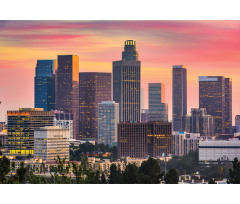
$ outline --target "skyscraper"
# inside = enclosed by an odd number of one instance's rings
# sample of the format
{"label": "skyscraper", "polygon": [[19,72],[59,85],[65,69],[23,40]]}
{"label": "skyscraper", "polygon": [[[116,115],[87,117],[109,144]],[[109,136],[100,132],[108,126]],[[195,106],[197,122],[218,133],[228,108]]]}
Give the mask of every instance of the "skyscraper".
{"label": "skyscraper", "polygon": [[207,115],[207,113],[206,108],[202,108],[198,109],[196,108],[192,108],[191,111],[191,115],[184,116],[186,117],[185,124],[185,131],[188,133],[200,133],[201,136],[213,136],[214,134],[214,117],[210,115]]}
{"label": "skyscraper", "polygon": [[207,113],[215,117],[214,125],[215,127],[215,131],[214,131],[216,135],[225,134],[225,116],[226,118],[225,112],[226,108],[225,103],[225,81],[224,77],[220,76],[199,76],[199,108],[206,108]]}
{"label": "skyscraper", "polygon": [[187,72],[186,68],[182,65],[175,65],[174,67],[173,65],[172,76],[172,97],[173,101],[172,112],[172,119],[173,131],[182,131],[185,123],[184,119],[187,113]]}
{"label": "skyscraper", "polygon": [[111,91],[112,87],[111,86],[111,73],[86,72],[80,72],[79,75],[79,104],[80,108],[79,127],[79,134],[81,139],[92,140],[98,140],[98,103],[101,103],[103,101],[112,101]]}
{"label": "skyscraper", "polygon": [[74,139],[78,138],[79,126],[79,57],[75,55],[59,55],[58,58],[58,65],[56,71],[56,98],[56,109],[62,111],[66,113],[72,113],[73,115],[73,135]]}
{"label": "skyscraper", "polygon": [[240,126],[240,115],[236,115],[235,118],[235,126]]}
{"label": "skyscraper", "polygon": [[163,83],[149,83],[148,89],[149,89],[148,93],[149,99],[149,121],[163,121],[167,122],[168,120],[168,105],[169,104],[165,103],[165,84]]}
{"label": "skyscraper", "polygon": [[37,64],[36,66],[34,82],[35,86],[35,92],[34,94],[35,98],[34,103],[35,101],[35,108],[43,108],[45,112],[46,111],[54,110],[55,108],[55,78],[54,71],[56,64],[55,60],[37,60]]}
{"label": "skyscraper", "polygon": [[119,104],[114,102],[115,101],[102,101],[104,102],[98,104],[98,143],[102,143],[106,145],[116,145],[117,143],[117,124],[119,121]]}
{"label": "skyscraper", "polygon": [[225,78],[225,134],[232,134],[232,79],[230,78]]}
{"label": "skyscraper", "polygon": [[54,120],[54,112],[52,111],[45,111],[44,112],[42,108],[20,108],[19,111],[9,111],[7,112],[8,122],[8,148],[10,155],[21,156],[25,157],[29,155],[30,153],[33,157],[34,151],[34,129],[47,126],[53,126]]}
{"label": "skyscraper", "polygon": [[122,60],[113,62],[113,101],[119,104],[119,121],[140,121],[141,108],[140,103],[140,99],[141,71],[141,63],[138,58],[138,53],[136,50],[136,42],[132,40],[127,40],[124,44],[124,52],[122,52]]}

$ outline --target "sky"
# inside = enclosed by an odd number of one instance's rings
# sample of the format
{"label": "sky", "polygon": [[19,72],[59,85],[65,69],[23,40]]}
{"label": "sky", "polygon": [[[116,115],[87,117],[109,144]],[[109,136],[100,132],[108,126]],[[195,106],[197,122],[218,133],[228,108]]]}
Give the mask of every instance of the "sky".
{"label": "sky", "polygon": [[121,60],[125,40],[135,40],[137,45],[137,49],[141,63],[141,86],[144,90],[145,100],[145,108],[148,108],[148,83],[165,83],[166,88],[166,101],[169,107],[168,111],[170,121],[172,118],[172,65],[183,65],[187,67],[188,107],[188,113],[190,113],[190,108],[199,108],[198,76],[222,76],[232,78],[233,86],[233,117],[240,113],[240,21],[156,21],[0,21],[0,102],[0,121],[6,121],[6,116],[7,110],[16,110],[22,107],[34,107],[34,79],[36,63],[38,59],[57,59],[57,55],[71,54],[78,55],[80,60],[79,72],[112,72],[112,61]]}

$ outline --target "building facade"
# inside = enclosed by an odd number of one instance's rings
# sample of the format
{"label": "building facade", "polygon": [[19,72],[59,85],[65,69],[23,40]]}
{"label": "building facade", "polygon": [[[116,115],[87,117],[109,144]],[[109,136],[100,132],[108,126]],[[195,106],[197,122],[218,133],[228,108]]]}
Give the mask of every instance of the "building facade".
{"label": "building facade", "polygon": [[119,104],[114,102],[115,101],[102,101],[104,102],[98,104],[98,143],[103,143],[103,144],[112,146],[117,144],[117,124],[119,121]]}
{"label": "building facade", "polygon": [[189,133],[200,133],[201,136],[213,136],[214,134],[214,117],[210,115],[207,115],[206,108],[202,108],[198,109],[196,108],[191,108],[191,114],[186,116],[185,123],[185,131]]}
{"label": "building facade", "polygon": [[168,120],[168,105],[169,104],[165,103],[165,84],[163,83],[149,83],[148,86],[148,90],[149,106],[148,111],[149,109],[149,116],[148,120],[151,121],[163,121],[167,122]]}
{"label": "building facade", "polygon": [[158,122],[154,122],[142,123],[138,123],[122,122],[118,124],[118,158],[126,157],[135,158],[143,158],[149,156],[154,157],[158,157],[162,155],[162,153],[171,154],[171,123],[165,122]]}
{"label": "building facade", "polygon": [[129,121],[140,121],[141,119],[141,79],[141,63],[138,58],[138,53],[136,50],[136,42],[132,40],[126,40],[124,46],[124,52],[122,52],[122,61],[113,61],[113,71],[112,69],[113,77],[113,101],[119,104],[119,120],[124,122]]}
{"label": "building facade", "polygon": [[58,64],[55,75],[56,79],[55,94],[56,110],[62,111],[65,113],[72,113],[73,115],[73,125],[74,129],[73,131],[73,135],[74,139],[79,138],[78,131],[79,133],[79,57],[75,55],[58,55]]}
{"label": "building facade", "polygon": [[215,135],[225,134],[225,133],[230,131],[231,133],[232,121],[232,96],[231,79],[225,78],[222,76],[200,76],[199,79],[199,108],[206,108],[207,113],[213,116],[214,116]]}
{"label": "building facade", "polygon": [[52,126],[50,127],[43,127],[34,130],[34,158],[40,158],[46,161],[55,161],[55,158],[56,160],[58,155],[61,159],[66,159],[66,161],[69,161],[69,131],[68,129],[64,129],[57,126]]}
{"label": "building facade", "polygon": [[240,115],[236,115],[235,118],[235,126],[240,126]]}
{"label": "building facade", "polygon": [[148,122],[149,118],[149,110],[147,109],[142,109],[141,112],[141,122],[142,122],[145,123],[143,122]]}
{"label": "building facade", "polygon": [[54,119],[54,126],[58,126],[64,129],[68,129],[69,131],[69,138],[72,139],[73,139],[73,114],[71,113],[65,113],[62,111],[54,111],[55,116]]}
{"label": "building facade", "polygon": [[199,133],[195,133],[177,132],[173,132],[172,137],[172,153],[173,155],[182,156],[186,155],[191,151],[196,151],[198,148],[199,142],[201,139],[200,135]]}
{"label": "building facade", "polygon": [[37,60],[36,71],[35,69],[34,86],[35,84],[34,91],[34,98],[35,108],[43,108],[45,112],[46,111],[50,111],[55,109],[55,76],[54,71],[56,67],[56,61],[54,60]]}
{"label": "building facade", "polygon": [[224,123],[225,129],[225,134],[232,134],[232,79],[230,78],[225,78],[225,119]]}
{"label": "building facade", "polygon": [[98,103],[101,103],[103,101],[111,101],[112,99],[111,90],[112,92],[111,81],[111,73],[86,72],[81,72],[83,73],[79,73],[79,108],[80,112],[79,123],[79,133],[80,139],[91,140],[98,140]]}
{"label": "building facade", "polygon": [[34,129],[47,126],[53,126],[54,120],[54,112],[50,111],[43,111],[43,109],[39,108],[21,108],[17,111],[7,111],[8,123],[8,146],[9,154],[13,156],[18,156],[25,157],[29,155],[34,155]]}
{"label": "building facade", "polygon": [[219,160],[225,162],[233,161],[235,157],[237,157],[239,161],[240,157],[240,142],[239,138],[233,138],[235,139],[228,140],[224,140],[206,141],[200,141],[199,144],[199,162],[213,161],[217,161]]}
{"label": "building facade", "polygon": [[182,131],[184,128],[185,123],[184,119],[187,114],[187,70],[185,66],[181,65],[174,65],[172,71],[172,98],[173,102],[172,109],[172,119],[173,131]]}

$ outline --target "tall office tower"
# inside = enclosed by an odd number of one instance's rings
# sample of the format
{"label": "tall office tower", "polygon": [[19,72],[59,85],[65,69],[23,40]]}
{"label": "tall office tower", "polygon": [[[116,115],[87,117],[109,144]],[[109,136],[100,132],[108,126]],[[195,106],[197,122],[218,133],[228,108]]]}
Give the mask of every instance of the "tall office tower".
{"label": "tall office tower", "polygon": [[141,106],[141,110],[145,109],[144,108],[144,90],[145,89],[141,88],[141,96],[140,94],[141,101],[140,99]]}
{"label": "tall office tower", "polygon": [[165,122],[158,122],[154,121],[154,122],[143,123],[135,122],[122,122],[118,123],[118,158],[124,157],[139,158],[143,158],[147,156],[154,157],[156,158],[162,155],[162,153],[171,154],[171,123]]}
{"label": "tall office tower", "polygon": [[37,129],[34,130],[34,158],[40,158],[46,161],[54,161],[56,160],[58,156],[62,159],[66,158],[66,161],[69,161],[69,130],[56,126],[53,126],[49,127],[41,127]]}
{"label": "tall office tower", "polygon": [[149,83],[148,87],[149,107],[149,121],[163,121],[167,122],[168,120],[168,105],[169,104],[165,103],[165,84],[163,83]]}
{"label": "tall office tower", "polygon": [[235,126],[240,126],[240,115],[236,115],[235,118]]}
{"label": "tall office tower", "polygon": [[225,134],[232,134],[232,79],[230,78],[225,78],[225,125],[224,123],[225,129]]}
{"label": "tall office tower", "polygon": [[200,133],[201,136],[213,136],[214,134],[214,117],[210,115],[207,115],[207,113],[206,108],[202,108],[198,109],[196,108],[192,108],[191,110],[191,114],[186,116],[185,123],[185,131],[188,133]]}
{"label": "tall office tower", "polygon": [[101,103],[103,101],[112,101],[111,90],[112,90],[111,83],[111,73],[86,72],[81,72],[83,73],[79,73],[79,103],[80,107],[79,128],[79,135],[81,139],[90,140],[98,140],[98,103]]}
{"label": "tall office tower", "polygon": [[56,61],[54,60],[37,60],[37,63],[35,73],[34,81],[35,87],[35,91],[34,95],[35,99],[35,108],[43,108],[45,112],[46,111],[54,110],[55,108],[55,78],[54,71],[56,67]]}
{"label": "tall office tower", "polygon": [[102,101],[104,102],[98,104],[98,144],[103,143],[103,144],[112,146],[113,145],[117,145],[117,124],[119,121],[119,104],[114,102],[115,101]]}
{"label": "tall office tower", "polygon": [[186,68],[182,65],[175,65],[174,67],[173,65],[172,76],[172,98],[173,102],[172,109],[172,119],[173,131],[182,131],[184,128],[185,123],[184,119],[186,114],[187,114],[187,72]]}
{"label": "tall office tower", "polygon": [[138,59],[138,53],[136,50],[136,42],[132,40],[126,40],[125,43],[124,52],[122,52],[122,60],[113,62],[113,101],[119,104],[119,121],[140,121],[141,112],[140,99],[141,71],[141,63]]}
{"label": "tall office tower", "polygon": [[225,134],[225,122],[224,124],[225,118],[225,81],[224,77],[220,76],[199,76],[199,108],[206,108],[207,113],[215,117],[214,123],[215,131],[214,130],[215,135]]}
{"label": "tall office tower", "polygon": [[72,113],[73,115],[73,135],[74,139],[79,138],[78,131],[79,133],[79,57],[75,55],[58,55],[58,64],[55,75],[56,77],[56,84],[55,88],[56,100],[56,109],[62,111],[66,113]]}
{"label": "tall office tower", "polygon": [[25,157],[29,155],[29,154],[33,156],[34,152],[34,129],[47,126],[53,126],[54,120],[54,112],[52,111],[45,111],[44,112],[42,108],[21,108],[17,111],[7,111],[8,123],[8,148],[10,155],[19,156]]}

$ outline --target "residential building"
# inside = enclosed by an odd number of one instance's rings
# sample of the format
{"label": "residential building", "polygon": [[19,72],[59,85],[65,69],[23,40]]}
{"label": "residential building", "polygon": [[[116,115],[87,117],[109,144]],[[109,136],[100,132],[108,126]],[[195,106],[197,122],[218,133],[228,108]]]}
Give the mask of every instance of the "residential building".
{"label": "residential building", "polygon": [[172,153],[173,155],[182,156],[186,155],[191,151],[195,151],[198,149],[199,141],[201,140],[200,133],[195,133],[177,132],[173,132],[172,137]]}
{"label": "residential building", "polygon": [[172,109],[172,119],[173,131],[181,131],[184,129],[185,123],[184,119],[187,114],[187,70],[185,66],[181,65],[174,65],[172,71],[172,98],[173,102]]}
{"label": "residential building", "polygon": [[103,144],[112,146],[113,145],[117,145],[117,124],[119,121],[119,104],[114,102],[115,101],[102,101],[104,102],[98,104],[98,143],[103,143]]}
{"label": "residential building", "polygon": [[165,103],[165,84],[163,83],[149,83],[148,86],[149,108],[148,107],[149,113],[148,120],[151,121],[163,121],[167,122],[168,120],[168,105],[169,104]]}
{"label": "residential building", "polygon": [[43,127],[34,130],[34,158],[40,158],[46,161],[55,161],[58,157],[58,155],[60,159],[66,159],[67,162],[69,159],[69,129],[64,129],[60,127],[56,126],[50,126],[48,127]]}
{"label": "residential building", "polygon": [[113,101],[119,104],[119,120],[124,122],[129,121],[141,121],[141,104],[140,106],[141,94],[140,92],[141,88],[141,63],[139,60],[138,52],[136,50],[136,42],[132,40],[127,40],[124,44],[124,52],[122,52],[122,60],[113,62],[113,71],[112,69],[113,77]]}
{"label": "residential building", "polygon": [[30,155],[33,156],[34,154],[34,129],[47,126],[53,126],[54,120],[54,112],[52,111],[43,111],[43,108],[19,108],[19,110],[13,111],[7,111],[8,123],[8,146],[9,154],[13,156],[15,156],[26,157]]}
{"label": "residential building", "polygon": [[142,123],[138,122],[122,122],[118,124],[118,158],[124,157],[139,158],[144,158],[148,156],[154,157],[158,157],[162,155],[162,153],[171,154],[171,123],[155,121],[155,122]]}
{"label": "residential building", "polygon": [[55,109],[55,76],[54,71],[56,67],[56,61],[54,60],[37,60],[36,71],[35,69],[34,86],[34,98],[35,108],[43,108],[45,112],[46,111],[50,111]]}
{"label": "residential building", "polygon": [[111,81],[111,73],[88,72],[80,72],[79,75],[79,103],[80,107],[79,128],[79,139],[90,140],[96,140],[97,142],[98,136],[98,103],[101,103],[103,101],[111,101],[112,99],[111,90],[112,92]]}
{"label": "residential building", "polygon": [[79,134],[78,136],[79,130],[79,56],[73,55],[58,55],[58,61],[57,59],[58,65],[55,74],[56,79],[55,94],[56,110],[62,111],[65,113],[72,113],[73,115],[73,135],[74,139],[79,138]]}

